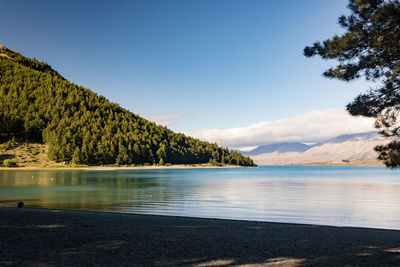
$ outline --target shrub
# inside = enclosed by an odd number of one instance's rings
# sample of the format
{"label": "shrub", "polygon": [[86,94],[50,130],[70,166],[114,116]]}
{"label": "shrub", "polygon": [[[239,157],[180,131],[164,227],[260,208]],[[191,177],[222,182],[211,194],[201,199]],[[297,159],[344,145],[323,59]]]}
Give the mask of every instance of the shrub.
{"label": "shrub", "polygon": [[33,148],[31,151],[32,154],[34,155],[38,155],[40,152],[38,148]]}
{"label": "shrub", "polygon": [[9,141],[5,143],[4,148],[4,150],[6,150],[14,148],[16,146],[15,137],[12,137]]}
{"label": "shrub", "polygon": [[18,166],[16,162],[10,159],[6,159],[7,160],[4,160],[2,165],[4,166],[2,167],[16,167]]}

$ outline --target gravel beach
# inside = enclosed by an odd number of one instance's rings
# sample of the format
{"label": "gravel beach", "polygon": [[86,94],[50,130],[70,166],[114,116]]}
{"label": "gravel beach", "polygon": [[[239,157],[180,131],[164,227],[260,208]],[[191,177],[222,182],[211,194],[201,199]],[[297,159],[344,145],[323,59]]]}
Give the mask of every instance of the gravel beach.
{"label": "gravel beach", "polygon": [[5,266],[150,266],[324,266],[391,266],[400,265],[400,231],[375,229],[260,222],[147,215],[113,213],[109,212],[74,211],[8,207],[0,207],[0,265]]}

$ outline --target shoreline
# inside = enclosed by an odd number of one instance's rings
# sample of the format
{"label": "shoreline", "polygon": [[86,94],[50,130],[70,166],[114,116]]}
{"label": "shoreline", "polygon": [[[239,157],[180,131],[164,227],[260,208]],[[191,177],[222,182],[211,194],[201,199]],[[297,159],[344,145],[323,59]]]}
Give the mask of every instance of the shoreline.
{"label": "shoreline", "polygon": [[161,170],[166,169],[221,169],[244,168],[256,168],[260,166],[386,166],[382,163],[378,162],[354,162],[350,163],[334,162],[330,163],[326,162],[312,162],[314,163],[290,164],[258,164],[258,166],[244,166],[228,165],[222,166],[200,165],[181,165],[159,166],[119,166],[49,166],[45,167],[41,166],[32,166],[10,167],[0,167],[0,171],[3,170],[150,170],[157,169]]}
{"label": "shoreline", "polygon": [[328,161],[314,162],[304,162],[290,163],[290,162],[271,164],[273,163],[260,162],[254,161],[260,166],[385,166],[385,164],[381,161],[378,160],[374,161],[352,161],[348,162],[338,161],[326,162]]}
{"label": "shoreline", "polygon": [[[208,217],[201,217],[178,215],[157,214],[143,213],[131,213],[119,211],[105,210],[98,210],[76,209],[50,208],[35,207],[29,206],[24,206],[21,210],[37,211],[46,212],[60,213],[83,214],[94,214],[105,215],[138,216],[146,216],[173,218],[182,219],[205,220],[210,220],[214,221],[217,220],[234,222],[253,223],[279,224],[296,226],[319,227],[347,228],[351,229],[368,230],[400,231],[400,229],[388,228],[378,228],[362,226],[354,226],[332,225],[319,224],[307,223],[285,222],[265,221],[257,220],[235,219],[224,218]],[[14,209],[18,210],[17,205],[13,206],[5,205],[0,205],[0,215],[3,209]]]}
{"label": "shoreline", "polygon": [[286,266],[363,265],[373,265],[378,266],[399,264],[400,251],[399,247],[400,231],[379,229],[265,222],[198,218],[158,215],[127,214],[114,212],[61,210],[32,208],[0,207],[0,234],[3,242],[0,242],[0,265],[97,265],[174,266],[238,266],[242,265],[255,266],[273,266],[282,265]]}
{"label": "shoreline", "polygon": [[10,167],[0,167],[0,171],[3,170],[135,170],[158,169],[203,169],[220,168],[218,169],[227,168],[227,169],[234,168],[245,168],[248,166],[244,166],[228,165],[222,166],[200,165],[180,165],[158,166],[151,165],[149,166],[52,166],[42,167],[32,166]]}

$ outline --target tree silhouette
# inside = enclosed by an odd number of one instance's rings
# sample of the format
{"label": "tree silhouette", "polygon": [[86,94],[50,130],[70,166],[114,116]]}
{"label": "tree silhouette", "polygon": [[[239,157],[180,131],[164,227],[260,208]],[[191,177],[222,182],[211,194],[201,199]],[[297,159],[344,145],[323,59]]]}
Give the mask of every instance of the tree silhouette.
{"label": "tree silhouette", "polygon": [[322,42],[316,42],[311,46],[304,49],[305,56],[310,57],[318,55],[325,59],[337,59],[338,65],[325,71],[324,76],[330,78],[334,78],[345,81],[351,81],[361,77],[374,82],[375,87],[356,97],[347,107],[348,112],[355,116],[361,116],[372,117],[376,119],[375,126],[379,129],[379,133],[392,141],[388,145],[378,146],[374,149],[379,153],[379,159],[384,160],[387,167],[394,168],[400,167],[400,143],[396,140],[400,135],[400,124],[398,119],[400,110],[400,0],[350,0],[348,6],[352,13],[348,16],[341,16],[338,23],[347,31],[340,36],[336,35],[329,39]]}

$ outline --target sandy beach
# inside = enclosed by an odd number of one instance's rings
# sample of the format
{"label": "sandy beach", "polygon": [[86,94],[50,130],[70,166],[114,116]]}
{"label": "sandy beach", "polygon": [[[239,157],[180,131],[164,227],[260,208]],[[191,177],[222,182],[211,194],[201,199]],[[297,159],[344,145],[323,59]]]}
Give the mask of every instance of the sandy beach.
{"label": "sandy beach", "polygon": [[100,166],[80,167],[76,167],[83,170],[133,170],[138,169],[136,170],[147,169],[188,169],[209,168],[243,168],[243,166],[230,165],[220,166],[214,166],[206,164],[202,165],[179,165],[159,166],[153,166],[155,165],[147,166],[132,166],[123,167],[125,166],[115,167]]}
{"label": "sandy beach", "polygon": [[3,170],[58,170],[56,169],[65,170],[71,169],[74,170],[133,170],[156,169],[193,169],[216,168],[245,168],[242,166],[230,165],[218,166],[214,166],[205,164],[203,165],[178,165],[158,166],[154,165],[146,166],[50,166],[46,167],[38,166],[33,166],[11,167],[0,167],[0,171]]}
{"label": "sandy beach", "polygon": [[72,211],[6,207],[0,207],[0,265],[8,266],[113,266],[117,265],[144,266],[317,266],[391,266],[400,264],[400,231],[374,229],[276,223],[164,216],[113,213],[107,212]]}

